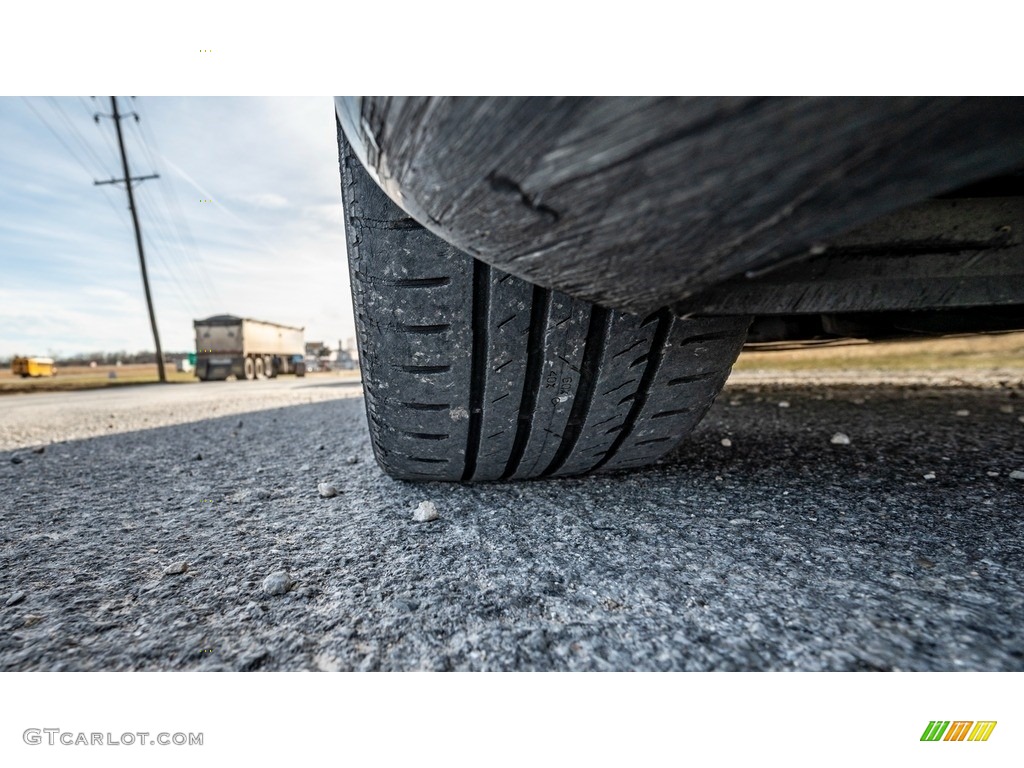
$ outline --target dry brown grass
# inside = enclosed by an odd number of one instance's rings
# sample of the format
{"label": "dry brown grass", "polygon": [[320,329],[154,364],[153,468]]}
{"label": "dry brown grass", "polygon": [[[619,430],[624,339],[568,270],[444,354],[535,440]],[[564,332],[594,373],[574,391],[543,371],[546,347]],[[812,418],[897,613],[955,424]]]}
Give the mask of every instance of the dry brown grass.
{"label": "dry brown grass", "polygon": [[[99,388],[129,384],[157,383],[158,379],[157,365],[153,364],[133,364],[118,366],[107,365],[94,368],[87,366],[57,366],[57,376],[38,378],[23,378],[12,374],[9,368],[0,372],[0,394],[49,391],[63,391]],[[197,381],[192,373],[181,373],[174,371],[172,366],[166,366],[168,382],[180,383]],[[109,374],[116,371],[116,378],[110,379]]]}
{"label": "dry brown grass", "polygon": [[[0,371],[0,395],[7,394],[54,391],[66,391],[101,388],[115,386],[154,383],[158,382],[157,365],[153,364],[132,364],[119,366],[58,366],[58,375],[51,378],[23,378],[12,374],[9,368]],[[177,384],[198,383],[193,373],[179,373],[168,364],[166,371],[168,382]],[[359,380],[359,370],[351,371],[308,373],[307,377],[313,379],[329,377]],[[118,376],[114,379],[108,378],[111,371],[115,371]]]}
{"label": "dry brown grass", "polygon": [[958,370],[995,370],[1024,371],[1024,333],[1012,333],[887,342],[863,343],[800,350],[758,351],[747,349],[740,356],[733,370],[740,372],[816,372],[841,370],[870,372],[923,372]]}

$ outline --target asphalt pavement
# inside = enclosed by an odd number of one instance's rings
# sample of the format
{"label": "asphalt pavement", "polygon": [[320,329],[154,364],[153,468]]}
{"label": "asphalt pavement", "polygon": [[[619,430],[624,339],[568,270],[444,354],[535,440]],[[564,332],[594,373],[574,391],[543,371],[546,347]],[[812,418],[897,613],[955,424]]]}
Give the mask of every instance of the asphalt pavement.
{"label": "asphalt pavement", "polygon": [[[357,381],[277,381],[172,386],[0,398],[0,670],[1024,670],[1024,392],[1019,383],[971,385],[730,384],[689,442],[659,466],[628,474],[476,486],[402,483],[385,477],[373,462]],[[417,523],[413,514],[423,500],[434,503],[438,519]],[[317,486],[333,484],[338,495],[324,498]]]}

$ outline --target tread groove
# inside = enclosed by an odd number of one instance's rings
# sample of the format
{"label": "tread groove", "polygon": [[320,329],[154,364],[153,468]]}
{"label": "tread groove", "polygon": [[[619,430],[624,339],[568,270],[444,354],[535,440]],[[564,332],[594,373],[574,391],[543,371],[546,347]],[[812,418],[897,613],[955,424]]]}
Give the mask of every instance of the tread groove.
{"label": "tread groove", "polygon": [[[672,316],[670,310],[664,308],[650,317],[657,317],[657,325],[655,329],[648,361],[635,394],[633,403],[623,423],[623,427],[612,444],[594,467],[589,471],[596,471],[614,457],[634,428],[646,402],[648,394],[664,355],[672,322]],[[649,316],[642,325],[646,325],[651,321]]]}
{"label": "tread groove", "polygon": [[445,276],[440,277],[426,278],[408,278],[398,279],[391,281],[377,281],[385,285],[390,285],[394,287],[420,287],[424,288],[444,286],[451,284],[451,277]]}
{"label": "tread groove", "polygon": [[605,341],[611,320],[611,314],[606,308],[595,305],[591,310],[582,358],[579,369],[579,381],[561,443],[550,463],[540,476],[546,477],[558,471],[575,449],[582,433],[586,418],[591,406],[604,352]]}
{"label": "tread groove", "polygon": [[401,402],[400,405],[412,410],[429,411],[451,410],[451,404],[442,404],[405,402]]}
{"label": "tread groove", "polygon": [[430,334],[446,332],[451,328],[451,324],[420,325],[398,324],[394,326],[395,330],[406,333],[419,334]]}
{"label": "tread groove", "polygon": [[630,369],[635,367],[647,361],[649,355],[644,354],[631,362],[629,366]]}
{"label": "tread groove", "polygon": [[601,397],[609,395],[638,380],[635,378],[629,380],[618,386],[610,390],[601,393]]}
{"label": "tread groove", "polygon": [[483,415],[482,416],[488,364],[488,341],[487,337],[489,314],[491,273],[489,265],[474,259],[472,279],[472,354],[470,366],[470,389],[469,393],[470,417],[467,437],[465,466],[462,478],[463,482],[471,481],[476,471],[478,455],[480,450]]}
{"label": "tread groove", "polygon": [[658,437],[636,442],[634,445],[637,447],[649,444],[665,442],[670,440],[673,438],[665,437]]}
{"label": "tread groove", "polygon": [[615,354],[612,359],[617,359],[623,355],[627,354],[630,351],[636,347],[644,343],[644,339],[638,339],[632,344],[628,347]]}
{"label": "tread groove", "polygon": [[654,414],[650,417],[653,419],[663,418],[692,412],[692,408],[678,408],[680,409],[675,409],[663,411]]}
{"label": "tread groove", "polygon": [[371,285],[395,288],[420,288],[443,287],[451,284],[451,277],[445,276],[422,278],[384,278],[360,271],[356,273],[360,282],[366,283]]}
{"label": "tread groove", "polygon": [[401,365],[396,367],[407,373],[429,374],[449,372],[451,369],[451,365],[430,366],[416,365]]}
{"label": "tread groove", "polygon": [[551,292],[535,285],[532,292],[532,301],[527,346],[528,351],[523,390],[520,405],[515,438],[510,456],[501,479],[508,479],[518,470],[529,439],[535,410],[541,384],[541,375],[543,367],[544,347],[543,342],[547,315],[551,301]]}
{"label": "tread groove", "polygon": [[667,386],[674,386],[682,384],[694,383],[700,381],[716,377],[722,375],[723,371],[714,371],[706,373],[699,374],[671,379],[667,382]]}
{"label": "tread groove", "polygon": [[401,434],[418,439],[431,440],[442,440],[450,438],[450,434],[444,433],[425,433],[419,432],[401,431]]}

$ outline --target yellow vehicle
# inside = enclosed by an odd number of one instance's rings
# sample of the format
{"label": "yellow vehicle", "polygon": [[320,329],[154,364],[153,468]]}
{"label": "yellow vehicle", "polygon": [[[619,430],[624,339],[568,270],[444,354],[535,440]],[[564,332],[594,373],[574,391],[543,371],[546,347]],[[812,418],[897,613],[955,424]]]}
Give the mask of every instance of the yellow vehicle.
{"label": "yellow vehicle", "polygon": [[55,361],[51,358],[43,357],[15,357],[12,361],[12,374],[24,377],[30,377],[55,376],[57,372]]}

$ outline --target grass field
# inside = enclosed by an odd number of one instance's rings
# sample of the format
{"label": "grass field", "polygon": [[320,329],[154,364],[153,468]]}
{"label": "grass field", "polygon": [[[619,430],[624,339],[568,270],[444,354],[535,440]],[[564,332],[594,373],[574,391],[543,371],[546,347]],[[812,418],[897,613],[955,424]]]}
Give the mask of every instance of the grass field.
{"label": "grass field", "polygon": [[[0,372],[0,394],[45,391],[62,391],[97,388],[130,384],[156,383],[158,379],[157,365],[153,363],[116,366],[58,366],[58,373],[55,377],[33,378],[23,378],[12,374],[9,367]],[[181,373],[174,371],[172,366],[166,366],[166,373],[169,382],[182,383],[197,381],[192,373]],[[110,378],[110,372],[116,373],[116,378]]]}
{"label": "grass field", "polygon": [[[0,395],[36,392],[79,390],[154,383],[159,382],[156,363],[115,366],[98,366],[94,368],[86,366],[58,366],[58,375],[51,378],[24,378],[12,375],[9,368],[0,371]],[[167,382],[177,384],[199,383],[192,373],[181,373],[174,371],[172,366],[166,366]],[[314,373],[307,374],[309,378],[326,377],[359,378],[359,371],[342,371],[344,372]],[[116,372],[116,378],[109,378],[110,371]]]}

